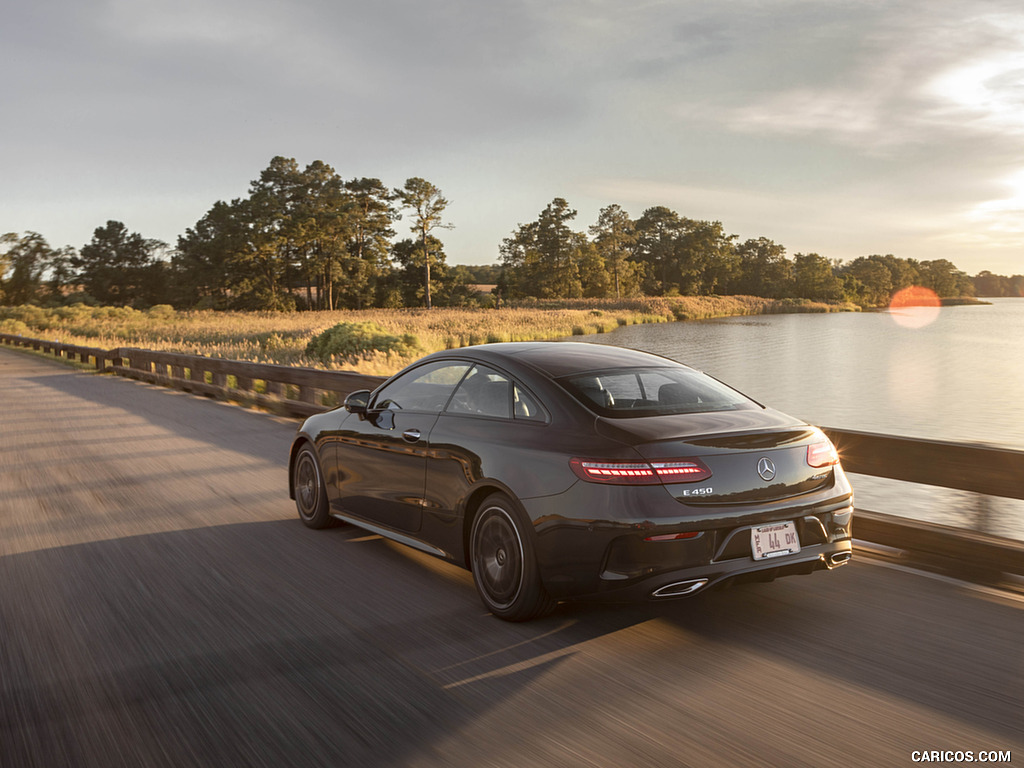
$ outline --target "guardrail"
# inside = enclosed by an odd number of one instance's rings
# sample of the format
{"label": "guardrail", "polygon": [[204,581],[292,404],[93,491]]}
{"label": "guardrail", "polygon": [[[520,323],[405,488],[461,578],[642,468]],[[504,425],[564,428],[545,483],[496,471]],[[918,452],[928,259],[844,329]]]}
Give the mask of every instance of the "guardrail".
{"label": "guardrail", "polygon": [[[1016,499],[1024,499],[1024,451],[944,441],[909,438],[824,427],[824,431],[836,446],[846,472]],[[953,563],[970,564],[970,570],[1024,575],[1024,543],[975,531],[858,509],[854,534],[860,539],[922,556],[941,565]]]}
{"label": "guardrail", "polygon": [[[385,378],[348,372],[256,363],[134,348],[99,349],[0,333],[1,342],[92,364],[99,370],[214,397],[257,405],[287,416],[305,417],[337,405],[351,390],[376,388]],[[1024,500],[1024,451],[948,442],[899,437],[825,427],[824,431],[836,445],[848,472]],[[856,538],[946,563],[969,564],[972,570],[1024,575],[1024,543],[973,531],[857,509]]]}
{"label": "guardrail", "polygon": [[60,357],[93,365],[98,370],[196,393],[260,406],[287,416],[304,417],[320,412],[341,402],[350,391],[376,387],[385,378],[348,372],[229,360],[203,356],[124,347],[107,350],[0,333],[0,341],[9,345],[30,348]]}

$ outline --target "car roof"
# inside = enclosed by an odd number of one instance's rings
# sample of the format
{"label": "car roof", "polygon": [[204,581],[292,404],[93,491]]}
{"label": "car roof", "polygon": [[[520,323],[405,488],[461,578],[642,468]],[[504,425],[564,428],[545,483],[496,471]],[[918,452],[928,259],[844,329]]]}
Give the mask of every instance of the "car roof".
{"label": "car roof", "polygon": [[541,341],[537,342],[516,342],[488,344],[451,351],[455,355],[472,351],[473,356],[483,360],[490,359],[495,362],[510,358],[539,370],[550,377],[555,378],[590,371],[624,367],[685,367],[679,363],[663,357],[635,350],[603,344],[572,342]]}

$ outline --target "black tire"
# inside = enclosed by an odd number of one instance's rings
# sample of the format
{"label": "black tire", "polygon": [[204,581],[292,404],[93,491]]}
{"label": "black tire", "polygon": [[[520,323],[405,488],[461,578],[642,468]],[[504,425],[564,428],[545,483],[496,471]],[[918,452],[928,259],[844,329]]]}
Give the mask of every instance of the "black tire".
{"label": "black tire", "polygon": [[474,519],[470,537],[470,562],[476,588],[486,608],[497,617],[509,621],[527,621],[550,613],[558,603],[549,596],[540,579],[533,542],[516,506],[507,495],[498,493],[485,498]]}
{"label": "black tire", "polygon": [[300,518],[305,525],[314,529],[323,529],[333,525],[334,519],[330,514],[325,485],[319,463],[314,450],[310,445],[306,444],[297,453],[293,467],[293,484],[296,507]]}

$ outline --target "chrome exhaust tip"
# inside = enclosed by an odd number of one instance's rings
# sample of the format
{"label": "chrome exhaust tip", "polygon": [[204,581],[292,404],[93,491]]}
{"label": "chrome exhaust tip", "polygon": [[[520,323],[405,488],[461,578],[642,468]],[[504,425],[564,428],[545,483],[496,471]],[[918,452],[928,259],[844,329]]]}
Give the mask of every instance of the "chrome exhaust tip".
{"label": "chrome exhaust tip", "polygon": [[834,568],[845,564],[851,560],[853,552],[845,551],[829,554],[827,561],[829,568]]}
{"label": "chrome exhaust tip", "polygon": [[708,579],[704,578],[679,582],[666,585],[654,591],[651,596],[654,598],[663,598],[684,596],[695,592],[703,587],[708,583]]}

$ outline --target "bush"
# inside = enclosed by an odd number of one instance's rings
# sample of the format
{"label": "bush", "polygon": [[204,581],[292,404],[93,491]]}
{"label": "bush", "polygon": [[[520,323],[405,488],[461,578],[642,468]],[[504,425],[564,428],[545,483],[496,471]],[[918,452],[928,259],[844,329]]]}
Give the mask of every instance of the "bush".
{"label": "bush", "polygon": [[158,304],[151,307],[147,310],[147,314],[152,318],[160,320],[169,320],[173,318],[176,313],[173,307],[167,304]]}
{"label": "bush", "polygon": [[382,352],[388,355],[411,356],[421,351],[417,337],[411,334],[405,334],[400,337],[390,334],[384,329],[372,321],[340,323],[313,337],[306,347],[306,354],[325,363],[335,360],[341,360],[353,363],[367,358],[377,352]]}
{"label": "bush", "polygon": [[0,333],[5,333],[13,335],[29,335],[29,329],[27,325],[19,320],[13,319],[5,319],[0,322]]}

